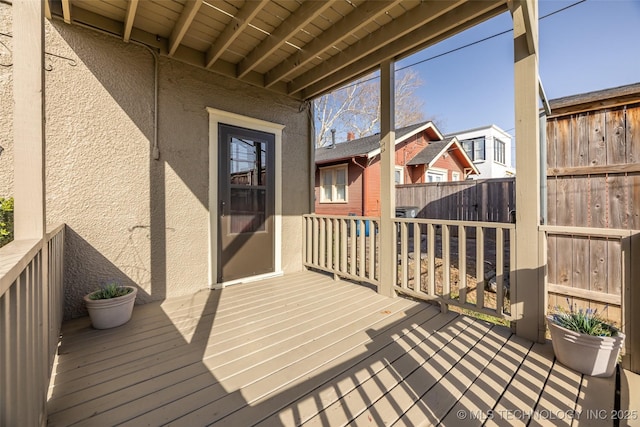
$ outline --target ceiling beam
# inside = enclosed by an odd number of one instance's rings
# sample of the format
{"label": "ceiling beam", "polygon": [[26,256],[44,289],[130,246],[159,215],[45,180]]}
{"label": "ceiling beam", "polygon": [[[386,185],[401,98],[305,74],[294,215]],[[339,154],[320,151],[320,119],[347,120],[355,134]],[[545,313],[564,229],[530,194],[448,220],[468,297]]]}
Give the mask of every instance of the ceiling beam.
{"label": "ceiling beam", "polygon": [[[121,39],[123,35],[123,23],[76,6],[74,10],[74,20],[73,24],[111,35]],[[188,47],[183,45],[171,59],[234,79],[236,74],[236,65],[223,60],[217,60],[213,67],[205,68],[206,53]],[[157,50],[160,55],[167,56],[169,43],[167,39],[134,27],[131,33],[131,39]],[[264,80],[262,74],[253,71],[240,81],[256,87],[264,88]],[[279,83],[268,90],[286,96],[286,84]],[[301,100],[300,96],[288,96],[294,99]],[[54,14],[53,18],[62,19],[58,14]]]}
{"label": "ceiling beam", "polygon": [[214,64],[232,43],[241,34],[260,11],[268,4],[270,0],[257,0],[255,1],[247,1],[237,14],[231,21],[217,39],[210,47],[206,55],[206,67],[209,68]]}
{"label": "ceiling beam", "polygon": [[181,15],[172,31],[169,41],[169,45],[168,56],[173,56],[183,39],[203,2],[202,0],[197,0],[193,1],[190,1],[186,3]]}
{"label": "ceiling beam", "polygon": [[436,21],[439,17],[461,5],[466,3],[465,0],[455,1],[431,1],[422,3],[389,23],[330,58],[311,70],[295,79],[290,84],[290,90],[292,94],[298,92],[331,74],[365,57],[371,53],[412,32],[422,29],[425,25]]}
{"label": "ceiling beam", "polygon": [[70,0],[62,0],[61,3],[62,4],[63,18],[65,23],[69,24],[72,22],[71,13],[71,5]]}
{"label": "ceiling beam", "polygon": [[272,54],[293,36],[295,36],[298,32],[335,3],[335,0],[330,1],[309,1],[305,2],[287,18],[266,38],[244,59],[238,65],[237,77],[242,78]]}
{"label": "ceiling beam", "polygon": [[124,30],[123,39],[125,42],[129,42],[132,28],[134,23],[137,8],[139,0],[130,0],[127,9],[124,24]]}
{"label": "ceiling beam", "polygon": [[401,0],[396,0],[392,1],[366,1],[352,12],[333,25],[329,31],[325,31],[312,41],[303,47],[304,49],[293,55],[268,72],[265,77],[265,86],[269,87],[284,79],[302,67],[322,53],[331,48],[354,32],[359,30],[367,25],[384,13],[401,2]]}
{"label": "ceiling beam", "polygon": [[[430,46],[502,13],[507,11],[506,2],[502,0],[468,2],[442,16],[428,25],[424,25],[401,38],[373,52],[335,73],[331,74],[304,89],[303,94],[303,99],[309,99],[323,94],[376,69],[380,63],[390,58],[405,56]],[[325,67],[322,65],[316,68]]]}

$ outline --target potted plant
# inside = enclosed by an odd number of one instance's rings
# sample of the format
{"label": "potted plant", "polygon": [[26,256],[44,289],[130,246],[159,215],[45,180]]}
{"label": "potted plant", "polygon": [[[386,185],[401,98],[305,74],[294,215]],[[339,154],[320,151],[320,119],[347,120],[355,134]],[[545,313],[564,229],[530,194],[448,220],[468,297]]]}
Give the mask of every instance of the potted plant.
{"label": "potted plant", "polygon": [[110,283],[99,289],[85,296],[84,299],[93,327],[97,329],[105,329],[119,326],[129,321],[131,317],[137,293],[137,288],[130,286],[122,286],[116,283]]}
{"label": "potted plant", "polygon": [[559,362],[572,369],[587,375],[599,377],[610,377],[614,372],[619,354],[624,342],[625,335],[617,329],[605,321],[597,314],[597,310],[587,309],[576,309],[574,305],[569,304],[569,311],[557,308],[555,312],[547,317],[554,353]]}

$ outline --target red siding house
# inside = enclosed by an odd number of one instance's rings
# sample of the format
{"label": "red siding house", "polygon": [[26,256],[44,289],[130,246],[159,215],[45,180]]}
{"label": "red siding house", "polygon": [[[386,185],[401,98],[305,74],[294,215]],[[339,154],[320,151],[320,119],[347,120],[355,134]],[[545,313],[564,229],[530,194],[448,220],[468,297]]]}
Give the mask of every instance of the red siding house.
{"label": "red siding house", "polygon": [[[368,137],[351,140],[317,149],[315,153],[316,170],[315,177],[315,212],[319,214],[380,216],[380,196],[379,192],[380,172],[380,135],[376,134]],[[403,184],[463,180],[472,174],[478,174],[477,170],[455,137],[445,139],[432,122],[426,122],[409,126],[396,130],[396,184]]]}

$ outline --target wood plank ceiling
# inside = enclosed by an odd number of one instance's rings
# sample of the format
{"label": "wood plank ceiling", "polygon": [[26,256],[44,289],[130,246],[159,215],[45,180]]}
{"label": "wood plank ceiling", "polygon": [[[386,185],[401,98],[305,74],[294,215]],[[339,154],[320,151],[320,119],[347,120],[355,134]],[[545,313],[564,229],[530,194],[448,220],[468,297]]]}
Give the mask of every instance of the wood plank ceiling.
{"label": "wood plank ceiling", "polygon": [[508,10],[506,0],[469,1],[465,0],[325,0],[46,0],[46,17],[63,19],[67,23],[90,27],[122,38],[125,42],[136,41],[156,49],[162,55],[299,99],[309,99],[323,94],[376,69],[382,61],[406,56]]}

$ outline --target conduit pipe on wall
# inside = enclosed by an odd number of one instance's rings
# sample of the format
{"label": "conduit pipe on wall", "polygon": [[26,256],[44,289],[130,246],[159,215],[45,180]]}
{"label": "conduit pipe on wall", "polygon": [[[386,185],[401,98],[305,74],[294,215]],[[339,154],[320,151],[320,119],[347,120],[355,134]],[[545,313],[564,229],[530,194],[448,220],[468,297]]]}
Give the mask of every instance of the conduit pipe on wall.
{"label": "conduit pipe on wall", "polygon": [[[140,46],[148,50],[152,54],[154,61],[154,107],[153,132],[154,132],[152,144],[152,158],[155,160],[159,160],[160,156],[158,141],[158,68],[159,67],[158,60],[158,54],[155,50],[143,43],[133,40],[129,40],[129,43]],[[80,27],[86,28],[115,38],[122,41],[122,36],[75,21],[74,24]],[[62,20],[62,18],[54,14],[53,18],[60,20]]]}
{"label": "conduit pipe on wall", "polygon": [[152,54],[154,61],[154,118],[153,129],[154,133],[153,138],[152,153],[152,157],[155,161],[160,159],[160,153],[158,143],[158,75],[158,66],[159,68],[158,60],[159,60],[157,52],[148,46],[142,43],[136,41],[130,40],[131,43],[138,45],[148,50]]}

